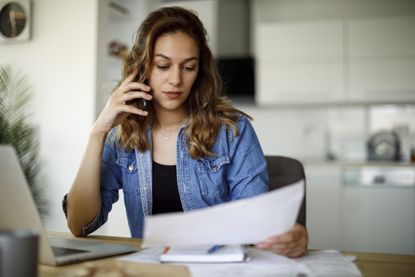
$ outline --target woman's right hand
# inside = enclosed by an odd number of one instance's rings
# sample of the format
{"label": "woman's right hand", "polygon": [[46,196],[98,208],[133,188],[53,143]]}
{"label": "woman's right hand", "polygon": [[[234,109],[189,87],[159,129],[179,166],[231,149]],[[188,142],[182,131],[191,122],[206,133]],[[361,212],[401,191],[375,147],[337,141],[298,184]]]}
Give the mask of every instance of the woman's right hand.
{"label": "woman's right hand", "polygon": [[153,96],[147,92],[151,91],[150,87],[142,83],[136,82],[132,82],[137,74],[137,71],[135,71],[129,75],[111,95],[106,105],[96,121],[92,130],[97,133],[106,134],[114,127],[131,114],[134,114],[142,116],[147,116],[148,112],[140,109],[132,105],[127,104],[128,101],[141,98],[147,100],[151,100]]}

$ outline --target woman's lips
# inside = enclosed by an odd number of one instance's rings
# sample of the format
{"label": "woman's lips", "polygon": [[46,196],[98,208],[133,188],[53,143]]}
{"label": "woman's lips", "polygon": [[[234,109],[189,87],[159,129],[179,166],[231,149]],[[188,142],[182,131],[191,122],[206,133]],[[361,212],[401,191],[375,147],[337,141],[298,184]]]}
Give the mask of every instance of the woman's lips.
{"label": "woman's lips", "polygon": [[168,98],[172,99],[176,99],[180,97],[182,93],[183,92],[177,91],[166,91],[168,92],[164,92]]}

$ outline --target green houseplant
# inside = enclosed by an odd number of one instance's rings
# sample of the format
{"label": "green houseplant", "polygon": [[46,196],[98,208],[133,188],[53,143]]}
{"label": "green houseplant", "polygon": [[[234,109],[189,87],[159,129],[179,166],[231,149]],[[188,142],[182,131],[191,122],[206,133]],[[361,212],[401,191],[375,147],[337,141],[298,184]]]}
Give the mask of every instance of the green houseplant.
{"label": "green houseplant", "polygon": [[39,139],[36,129],[29,123],[29,106],[31,98],[31,91],[26,77],[14,72],[11,67],[7,66],[0,66],[0,144],[11,144],[15,149],[22,167],[39,212],[42,217],[46,216],[48,203],[44,193],[44,186],[42,185],[40,172],[41,164],[38,157]]}

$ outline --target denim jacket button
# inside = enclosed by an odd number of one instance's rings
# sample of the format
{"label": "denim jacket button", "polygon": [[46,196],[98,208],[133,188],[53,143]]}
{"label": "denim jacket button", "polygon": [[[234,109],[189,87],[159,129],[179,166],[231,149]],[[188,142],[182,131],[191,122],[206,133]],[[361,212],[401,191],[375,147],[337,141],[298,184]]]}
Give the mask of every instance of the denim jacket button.
{"label": "denim jacket button", "polygon": [[217,171],[218,167],[216,165],[212,165],[211,167],[213,171]]}
{"label": "denim jacket button", "polygon": [[134,169],[134,164],[130,164],[128,167],[128,169],[131,173]]}

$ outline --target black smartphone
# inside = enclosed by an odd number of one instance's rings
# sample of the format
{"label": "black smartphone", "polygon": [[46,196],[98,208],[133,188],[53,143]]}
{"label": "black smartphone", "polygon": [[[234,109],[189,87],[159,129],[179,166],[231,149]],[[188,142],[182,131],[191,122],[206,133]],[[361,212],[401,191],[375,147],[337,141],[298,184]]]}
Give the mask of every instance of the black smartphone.
{"label": "black smartphone", "polygon": [[[138,98],[140,99],[135,99],[128,102],[127,104],[132,105],[144,111],[148,111],[148,104],[146,100],[142,98]],[[146,85],[148,85],[148,83],[147,79],[143,81],[141,81],[136,78],[135,80],[134,78],[134,82],[141,82],[145,84]],[[142,116],[139,117],[142,118]]]}
{"label": "black smartphone", "polygon": [[147,111],[147,101],[144,99],[141,98],[136,100],[137,102],[137,104],[138,108],[144,111]]}

